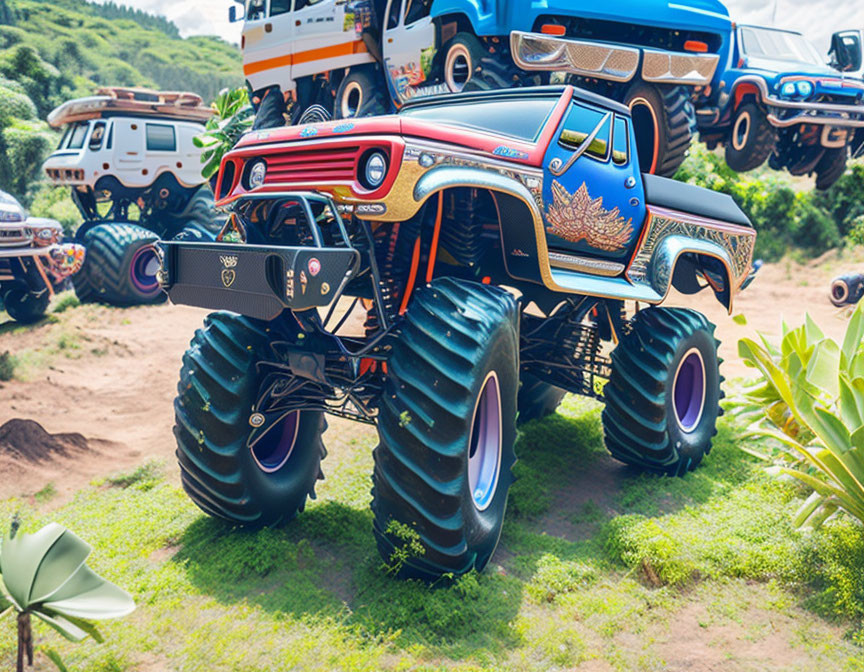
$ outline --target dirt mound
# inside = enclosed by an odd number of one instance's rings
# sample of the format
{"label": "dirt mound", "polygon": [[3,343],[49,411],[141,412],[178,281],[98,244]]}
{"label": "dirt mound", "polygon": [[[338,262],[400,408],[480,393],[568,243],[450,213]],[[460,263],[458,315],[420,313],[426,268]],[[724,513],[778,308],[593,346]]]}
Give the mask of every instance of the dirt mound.
{"label": "dirt mound", "polygon": [[49,459],[55,456],[67,456],[70,452],[85,450],[89,447],[85,437],[78,433],[62,434],[50,434],[38,423],[32,420],[20,419],[15,418],[8,421],[0,427],[0,454],[9,454],[33,461],[41,461]]}

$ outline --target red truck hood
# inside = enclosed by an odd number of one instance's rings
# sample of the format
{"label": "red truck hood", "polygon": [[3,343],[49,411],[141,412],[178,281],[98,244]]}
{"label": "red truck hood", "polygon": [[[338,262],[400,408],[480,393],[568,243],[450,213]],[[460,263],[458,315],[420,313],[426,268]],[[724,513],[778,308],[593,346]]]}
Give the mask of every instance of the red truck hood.
{"label": "red truck hood", "polygon": [[365,135],[392,135],[409,137],[461,146],[469,149],[488,153],[511,162],[540,165],[543,152],[538,150],[537,145],[509,137],[437,122],[430,122],[392,115],[386,116],[334,121],[250,132],[243,136],[234,149],[240,150],[284,143],[342,138]]}

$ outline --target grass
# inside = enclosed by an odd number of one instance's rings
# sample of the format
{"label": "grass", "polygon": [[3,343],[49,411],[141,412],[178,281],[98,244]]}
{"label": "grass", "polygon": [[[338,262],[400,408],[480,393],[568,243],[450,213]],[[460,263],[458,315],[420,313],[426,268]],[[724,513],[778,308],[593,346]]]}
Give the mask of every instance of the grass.
{"label": "grass", "polygon": [[[88,672],[111,670],[573,670],[583,663],[613,670],[659,670],[688,661],[692,651],[730,669],[864,670],[860,622],[864,615],[864,534],[843,519],[814,536],[796,532],[788,522],[800,491],[764,476],[759,465],[736,447],[737,428],[725,422],[704,467],[682,479],[647,476],[616,464],[603,453],[598,406],[568,397],[561,414],[525,427],[517,448],[519,463],[501,546],[486,571],[433,587],[391,579],[375,549],[368,506],[374,432],[334,425],[319,495],[295,521],[280,530],[244,531],[202,515],[156,463],[98,482],[49,515],[93,544],[92,568],[134,594],[139,609],[129,618],[105,624],[106,643],[72,646],[38,625],[36,642],[59,650],[70,669]],[[0,523],[19,510],[31,531],[44,521],[39,501],[0,502]],[[13,622],[0,620],[0,669],[12,665]],[[616,487],[598,489],[595,475],[606,473]]]}

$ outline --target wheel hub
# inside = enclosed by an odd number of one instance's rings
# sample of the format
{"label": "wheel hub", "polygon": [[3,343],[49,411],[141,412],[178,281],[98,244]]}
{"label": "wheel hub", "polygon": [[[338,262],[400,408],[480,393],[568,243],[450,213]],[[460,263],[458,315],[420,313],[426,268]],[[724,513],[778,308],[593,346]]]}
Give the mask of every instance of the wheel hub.
{"label": "wheel hub", "polygon": [[151,294],[159,290],[157,275],[160,268],[160,262],[156,251],[153,246],[146,246],[136,251],[131,262],[130,269],[132,283],[139,291],[145,294]]}
{"label": "wheel hub", "polygon": [[750,121],[750,117],[748,112],[742,112],[736,120],[733,132],[733,147],[739,151],[743,150],[746,145],[749,133]]}
{"label": "wheel hub", "polygon": [[680,361],[674,377],[672,395],[674,413],[679,427],[686,433],[691,433],[698,427],[704,411],[706,392],[706,384],[705,365],[700,351],[696,348],[691,348]]}
{"label": "wheel hub", "polygon": [[455,45],[448,55],[445,79],[449,89],[453,92],[461,92],[472,76],[470,54],[464,46],[460,45]]}
{"label": "wheel hub", "polygon": [[487,509],[493,500],[497,488],[500,471],[502,435],[502,416],[500,390],[497,375],[493,372],[487,376],[476,403],[472,423],[471,442],[469,448],[468,476],[474,505],[480,511]]}
{"label": "wheel hub", "polygon": [[280,470],[290,458],[297,441],[299,429],[300,411],[291,411],[284,416],[272,426],[251,445],[252,456],[259,468],[266,473],[274,473]]}
{"label": "wheel hub", "polygon": [[352,81],[347,85],[341,101],[341,114],[343,118],[352,118],[358,116],[363,102],[363,93],[362,88],[358,82]]}

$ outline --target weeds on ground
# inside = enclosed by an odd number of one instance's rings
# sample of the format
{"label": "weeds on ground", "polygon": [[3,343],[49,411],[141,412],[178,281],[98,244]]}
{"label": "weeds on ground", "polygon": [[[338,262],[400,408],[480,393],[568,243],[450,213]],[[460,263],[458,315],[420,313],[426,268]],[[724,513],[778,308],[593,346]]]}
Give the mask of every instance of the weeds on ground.
{"label": "weeds on ground", "polygon": [[52,310],[53,313],[62,313],[72,308],[80,307],[81,303],[74,291],[67,291],[69,292],[64,292],[57,297]]}

